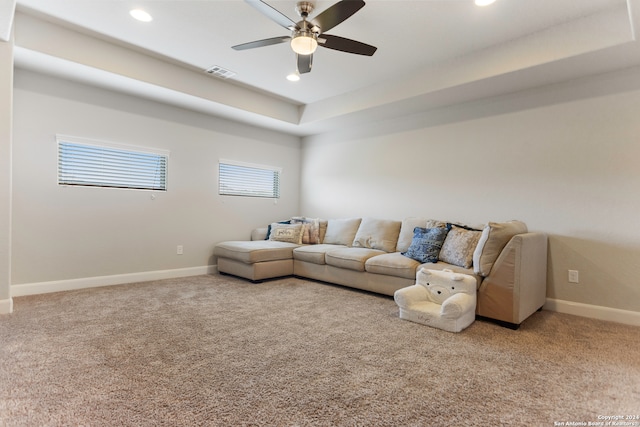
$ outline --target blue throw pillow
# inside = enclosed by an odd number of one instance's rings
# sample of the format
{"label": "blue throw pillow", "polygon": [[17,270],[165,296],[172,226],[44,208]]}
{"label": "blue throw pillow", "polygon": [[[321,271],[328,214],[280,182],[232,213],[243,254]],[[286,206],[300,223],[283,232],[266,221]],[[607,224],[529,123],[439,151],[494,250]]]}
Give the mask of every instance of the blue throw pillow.
{"label": "blue throw pillow", "polygon": [[407,251],[401,254],[422,263],[434,263],[438,261],[439,254],[450,227],[426,228],[418,227],[414,228],[414,235],[411,243]]}

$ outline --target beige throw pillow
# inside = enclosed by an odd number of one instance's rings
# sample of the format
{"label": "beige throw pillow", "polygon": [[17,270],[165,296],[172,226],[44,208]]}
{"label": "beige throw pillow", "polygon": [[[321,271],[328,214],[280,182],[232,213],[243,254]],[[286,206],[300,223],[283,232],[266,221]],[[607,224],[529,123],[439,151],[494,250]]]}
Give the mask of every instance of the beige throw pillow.
{"label": "beige throw pillow", "polygon": [[447,235],[439,255],[439,260],[451,264],[465,268],[471,268],[473,261],[473,257],[474,251],[481,236],[481,231],[468,229],[454,225],[452,225],[451,229]]}
{"label": "beige throw pillow", "polygon": [[327,220],[320,219],[319,222],[319,243],[324,243],[324,241],[328,224]]}
{"label": "beige throw pillow", "polygon": [[520,221],[513,220],[508,222],[500,223],[490,222],[484,229],[473,256],[474,271],[478,274],[485,276],[489,275],[491,268],[506,245],[514,235],[525,233],[528,231],[526,224]]}
{"label": "beige throw pillow", "polygon": [[302,224],[302,244],[316,244],[320,243],[320,222],[318,218],[292,217],[291,220],[291,224]]}
{"label": "beige throw pillow", "polygon": [[302,238],[302,224],[289,224],[271,223],[271,230],[269,240],[276,241],[299,244],[301,244]]}
{"label": "beige throw pillow", "polygon": [[373,218],[364,218],[361,223],[358,229],[352,244],[353,247],[375,249],[382,250],[389,253],[395,251],[400,230],[401,225],[401,221],[375,219]]}

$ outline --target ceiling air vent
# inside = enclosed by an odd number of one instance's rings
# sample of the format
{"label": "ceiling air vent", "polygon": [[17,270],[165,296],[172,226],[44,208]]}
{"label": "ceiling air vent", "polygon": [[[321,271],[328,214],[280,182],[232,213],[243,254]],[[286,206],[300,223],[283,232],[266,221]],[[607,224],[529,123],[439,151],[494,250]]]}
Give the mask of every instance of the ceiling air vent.
{"label": "ceiling air vent", "polygon": [[223,79],[227,79],[235,75],[236,73],[232,71],[226,69],[219,66],[213,66],[206,70],[207,73]]}

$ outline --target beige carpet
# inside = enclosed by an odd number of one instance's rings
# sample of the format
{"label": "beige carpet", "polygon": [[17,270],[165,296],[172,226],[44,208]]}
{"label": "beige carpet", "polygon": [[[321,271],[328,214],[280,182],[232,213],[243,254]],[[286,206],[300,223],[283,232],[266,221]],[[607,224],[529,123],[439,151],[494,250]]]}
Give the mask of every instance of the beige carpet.
{"label": "beige carpet", "polygon": [[514,331],[480,320],[458,335],[400,320],[392,298],[294,278],[255,284],[231,277],[213,275],[15,298],[13,315],[0,315],[0,426],[309,426],[486,426],[509,425],[548,426],[563,422],[596,422],[599,416],[640,414],[640,330],[634,327],[542,311]]}

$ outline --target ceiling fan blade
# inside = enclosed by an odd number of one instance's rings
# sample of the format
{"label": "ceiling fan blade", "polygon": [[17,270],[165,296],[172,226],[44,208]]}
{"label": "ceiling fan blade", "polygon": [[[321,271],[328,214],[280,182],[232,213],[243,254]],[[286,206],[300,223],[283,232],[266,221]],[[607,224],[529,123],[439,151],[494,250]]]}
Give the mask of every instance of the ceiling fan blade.
{"label": "ceiling fan blade", "polygon": [[307,73],[311,71],[313,59],[313,54],[307,55],[303,55],[297,54],[297,65],[298,73],[301,74]]}
{"label": "ceiling fan blade", "polygon": [[245,43],[233,46],[231,47],[235,50],[243,50],[250,49],[267,46],[278,44],[290,41],[291,37],[289,36],[279,36],[281,37],[276,37]]}
{"label": "ceiling fan blade", "polygon": [[337,36],[322,34],[318,39],[319,45],[331,49],[359,55],[372,56],[377,49],[377,47],[353,40]]}
{"label": "ceiling fan blade", "polygon": [[297,29],[297,24],[285,15],[280,12],[268,4],[261,0],[245,0],[245,2],[278,24],[292,31]]}
{"label": "ceiling fan blade", "polygon": [[362,0],[342,0],[330,7],[312,19],[312,23],[320,27],[323,32],[331,29],[347,19],[363,7],[365,6],[365,2]]}

